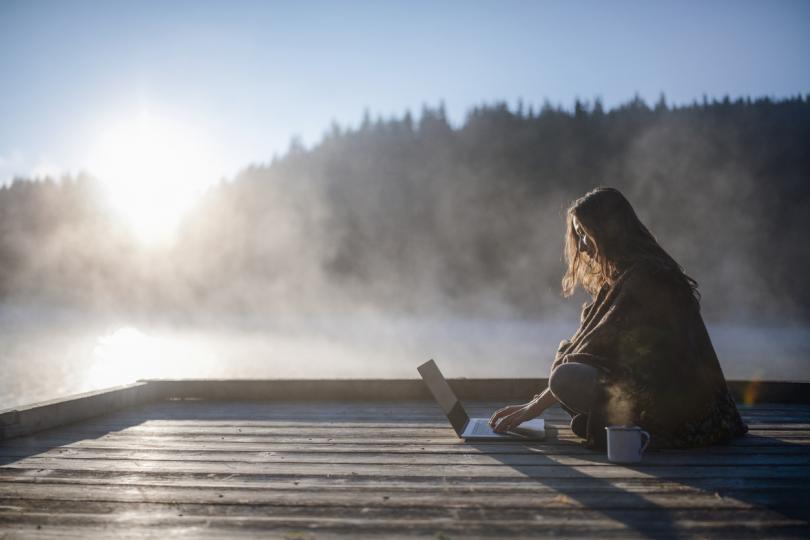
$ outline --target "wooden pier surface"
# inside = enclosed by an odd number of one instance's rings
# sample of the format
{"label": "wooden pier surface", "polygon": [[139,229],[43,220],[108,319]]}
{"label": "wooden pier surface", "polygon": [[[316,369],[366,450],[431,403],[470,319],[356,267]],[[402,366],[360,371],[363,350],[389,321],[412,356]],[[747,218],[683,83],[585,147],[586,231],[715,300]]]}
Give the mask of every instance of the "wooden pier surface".
{"label": "wooden pier surface", "polygon": [[[537,443],[464,443],[458,440],[436,405],[429,401],[347,402],[169,400],[152,402],[32,435],[0,441],[0,538],[221,538],[250,537],[300,539],[342,537],[399,537],[448,538],[557,536],[570,537],[666,537],[769,538],[810,536],[810,404],[741,406],[752,433],[728,445],[699,450],[649,452],[640,466],[610,465],[604,454],[581,448],[567,427],[567,416],[557,408],[546,412],[549,440]],[[477,402],[467,407],[474,415],[487,416],[503,402]]]}

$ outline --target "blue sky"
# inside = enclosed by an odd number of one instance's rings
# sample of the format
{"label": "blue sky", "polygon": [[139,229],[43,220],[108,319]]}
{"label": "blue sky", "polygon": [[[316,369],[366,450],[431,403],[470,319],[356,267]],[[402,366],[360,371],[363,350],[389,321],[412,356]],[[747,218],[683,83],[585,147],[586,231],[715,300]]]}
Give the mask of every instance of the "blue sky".
{"label": "blue sky", "polygon": [[300,136],[307,145],[317,141],[333,120],[345,125],[357,125],[365,108],[388,117],[444,100],[452,122],[461,122],[470,106],[497,100],[541,104],[544,99],[570,107],[576,97],[588,100],[598,96],[610,107],[638,94],[652,102],[664,91],[671,103],[688,103],[703,96],[785,96],[810,93],[810,32],[810,1],[733,2],[575,2],[510,1],[422,2],[349,1],[243,2],[152,2],[0,1],[0,182],[8,182],[13,176],[86,170],[89,148],[106,124],[131,118],[146,107],[204,136],[219,159],[209,181],[231,176],[248,163],[264,162],[287,148],[291,136]]}

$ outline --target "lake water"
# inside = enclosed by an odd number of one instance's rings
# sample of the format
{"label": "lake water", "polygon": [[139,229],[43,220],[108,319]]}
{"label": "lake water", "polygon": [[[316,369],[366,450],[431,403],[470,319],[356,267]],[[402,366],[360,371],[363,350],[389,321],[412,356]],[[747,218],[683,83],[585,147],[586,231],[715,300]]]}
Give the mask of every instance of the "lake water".
{"label": "lake water", "polygon": [[[300,318],[245,325],[199,325],[192,327],[173,327],[115,318],[90,321],[72,312],[7,306],[0,311],[0,409],[126,383],[143,378],[415,378],[417,364],[434,357],[447,377],[546,377],[559,340],[570,337],[578,325],[576,317],[563,321],[521,320],[393,318],[374,315]],[[810,381],[810,328],[803,326],[750,326],[710,324],[709,329],[727,379],[752,379]]]}

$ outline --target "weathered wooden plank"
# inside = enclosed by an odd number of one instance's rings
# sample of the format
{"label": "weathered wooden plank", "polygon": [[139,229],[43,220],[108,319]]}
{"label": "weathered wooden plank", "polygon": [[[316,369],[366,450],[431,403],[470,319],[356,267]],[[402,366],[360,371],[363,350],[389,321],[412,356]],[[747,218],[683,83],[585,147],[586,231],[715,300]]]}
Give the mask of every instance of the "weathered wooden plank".
{"label": "weathered wooden plank", "polygon": [[355,475],[401,477],[411,476],[432,477],[462,476],[466,477],[515,476],[525,476],[533,478],[568,477],[584,475],[602,478],[630,478],[642,476],[652,476],[679,478],[741,476],[750,478],[765,477],[798,477],[810,480],[810,468],[795,465],[787,466],[748,466],[744,467],[715,465],[703,466],[641,465],[633,468],[596,464],[585,460],[579,465],[560,464],[554,462],[514,466],[505,466],[501,463],[485,464],[453,464],[439,463],[427,465],[418,464],[316,463],[253,463],[224,461],[218,462],[184,461],[116,460],[82,460],[46,457],[42,458],[26,458],[6,464],[3,468],[26,469],[50,468],[55,469],[119,471],[123,473],[150,470],[160,470],[168,472],[206,472],[257,473],[271,475],[307,474],[312,475]]}
{"label": "weathered wooden plank", "polygon": [[[158,450],[181,453],[186,452],[192,453],[200,450],[234,452],[331,452],[407,454],[417,453],[426,455],[435,453],[472,454],[548,454],[591,455],[599,453],[575,443],[563,444],[548,444],[544,443],[528,444],[502,442],[494,443],[461,444],[457,441],[449,444],[424,445],[418,442],[408,442],[394,445],[390,444],[356,443],[352,441],[317,443],[288,443],[272,441],[263,443],[237,442],[217,440],[201,445],[165,438],[148,443],[142,440],[89,439],[75,440],[68,438],[55,438],[39,436],[32,440],[24,438],[13,440],[0,444],[0,456],[32,455],[50,451],[63,452],[74,449],[119,452],[129,452],[133,450]],[[672,454],[751,455],[797,455],[810,453],[810,445],[791,445],[749,447],[741,446],[719,445],[697,449],[676,449],[650,450],[645,455],[656,453]]]}
{"label": "weathered wooden plank", "polygon": [[[115,433],[95,436],[91,435],[76,436],[73,440],[105,441],[133,445],[143,444],[148,445],[162,444],[168,442],[192,445],[225,443],[238,444],[284,444],[321,445],[325,444],[390,445],[402,445],[411,444],[427,448],[434,445],[468,445],[450,433],[444,437],[353,437],[323,436],[319,437],[289,436],[201,435],[189,435],[180,437],[164,436],[159,437],[135,436]],[[766,436],[746,437],[732,440],[722,447],[748,447],[752,448],[769,447],[780,448],[785,447],[802,448],[810,445],[810,437],[775,436],[777,434],[770,434]],[[561,432],[557,436],[549,438],[541,444],[547,447],[562,446],[568,448],[579,445],[581,440],[572,434]],[[508,444],[496,442],[494,443],[474,443],[478,445],[489,445]]]}
{"label": "weathered wooden plank", "polygon": [[[602,452],[575,456],[566,453],[548,454],[527,452],[490,454],[485,452],[471,453],[446,453],[432,452],[390,453],[375,451],[354,451],[348,452],[320,451],[316,452],[302,451],[287,452],[266,450],[233,452],[202,449],[179,452],[160,450],[128,449],[119,451],[76,448],[56,448],[32,455],[29,451],[0,450],[0,457],[17,462],[35,463],[36,461],[57,458],[89,461],[96,460],[131,460],[157,462],[215,462],[264,464],[268,463],[397,464],[407,465],[414,464],[430,465],[435,464],[473,465],[500,464],[512,466],[525,465],[549,465],[556,464],[569,465],[608,464],[607,456]],[[653,465],[686,466],[699,465],[748,466],[810,466],[810,451],[797,455],[706,454],[701,452],[683,453],[665,453],[651,452],[644,456],[642,466]]]}
{"label": "weathered wooden plank", "polygon": [[556,489],[611,490],[617,489],[651,491],[681,490],[686,485],[704,490],[748,489],[800,489],[806,487],[806,478],[786,476],[778,477],[748,477],[738,476],[679,478],[652,475],[605,479],[587,475],[534,479],[526,476],[492,477],[460,476],[456,477],[382,476],[295,474],[282,475],[224,472],[199,472],[151,470],[128,472],[105,470],[33,469],[2,468],[0,472],[0,482],[49,484],[58,483],[93,485],[144,485],[191,486],[216,488],[295,489],[307,487],[328,490],[351,489],[375,489],[379,488],[411,490],[438,489],[461,489],[471,492],[479,490],[503,491],[524,490],[530,491],[547,487]]}
{"label": "weathered wooden plank", "polygon": [[798,485],[790,489],[775,489],[707,491],[684,485],[667,489],[623,490],[615,488],[560,490],[541,485],[531,490],[505,490],[491,491],[447,488],[398,490],[379,487],[363,490],[331,489],[327,487],[284,489],[254,489],[192,486],[94,485],[92,489],[82,486],[55,483],[43,484],[21,483],[0,483],[0,507],[13,505],[16,500],[119,502],[138,502],[158,504],[207,504],[294,506],[344,506],[348,505],[376,507],[513,508],[544,510],[548,508],[617,509],[655,509],[660,507],[683,509],[719,508],[756,509],[761,506],[805,510],[810,516],[810,493]]}
{"label": "weathered wooden plank", "polygon": [[[222,436],[240,435],[245,436],[292,436],[296,437],[307,436],[363,437],[400,438],[455,436],[450,426],[428,426],[398,427],[394,426],[372,427],[362,424],[351,427],[337,426],[327,423],[296,424],[292,423],[244,426],[244,427],[224,425],[209,426],[202,424],[173,427],[145,426],[137,425],[115,431],[111,431],[91,424],[82,424],[75,426],[69,431],[71,435],[85,438],[102,435],[159,437],[164,435],[177,436],[193,435]],[[771,428],[750,428],[749,433],[753,435],[772,435],[786,437],[810,437],[810,430],[785,428],[776,425]],[[567,427],[557,427],[558,436],[563,436],[571,433]]]}
{"label": "weathered wooden plank", "polygon": [[722,494],[729,490],[741,493],[766,490],[800,490],[806,487],[807,479],[788,476],[749,478],[735,476],[717,477],[671,478],[660,476],[641,476],[633,478],[616,478],[606,479],[583,475],[578,476],[533,478],[523,476],[507,477],[394,477],[346,475],[273,475],[224,472],[211,473],[199,472],[169,472],[156,470],[125,473],[113,471],[92,470],[88,471],[41,469],[0,469],[0,479],[4,482],[41,484],[44,489],[53,484],[96,486],[122,486],[150,488],[154,486],[185,487],[200,489],[308,490],[361,492],[365,490],[386,490],[404,492],[454,492],[460,490],[467,493],[524,493],[528,496],[549,489],[565,493],[584,492],[681,492],[685,489],[695,489]]}
{"label": "weathered wooden plank", "polygon": [[[399,522],[443,519],[480,521],[481,525],[524,521],[526,525],[537,521],[538,507],[525,505],[508,507],[483,508],[464,504],[460,506],[408,505],[393,501],[377,500],[368,505],[359,505],[348,499],[341,504],[240,504],[230,501],[219,501],[215,504],[178,502],[168,503],[100,501],[89,500],[19,499],[5,501],[0,508],[0,516],[7,517],[23,514],[73,515],[91,518],[98,515],[125,514],[147,519],[203,516],[215,519],[237,517],[279,520],[301,518],[329,520],[335,522],[372,522],[380,520]],[[581,519],[603,522],[613,519],[623,519],[630,523],[648,522],[680,516],[684,520],[700,521],[706,523],[728,524],[740,519],[764,523],[800,525],[804,521],[800,518],[789,517],[774,511],[749,505],[742,512],[739,504],[701,508],[665,508],[649,503],[642,507],[614,509],[606,516],[603,508],[587,508],[561,496],[558,503],[542,509],[542,519],[552,521],[556,518]],[[334,507],[340,507],[337,515]]]}
{"label": "weathered wooden plank", "polygon": [[[512,444],[510,443],[465,443],[454,436],[438,437],[394,437],[376,438],[368,436],[341,437],[335,434],[318,437],[221,435],[217,436],[197,435],[190,435],[179,437],[140,437],[121,435],[106,435],[98,438],[86,437],[81,440],[94,441],[101,441],[130,446],[138,446],[139,441],[145,446],[152,446],[166,442],[194,446],[224,443],[233,444],[256,445],[282,444],[319,445],[339,444],[344,445],[405,445],[429,448],[435,446],[460,445],[458,446]],[[783,436],[756,436],[733,440],[719,448],[737,447],[742,448],[806,448],[810,443],[810,438]],[[550,437],[541,444],[547,448],[570,448],[581,445],[581,440],[573,435],[561,434],[556,437]]]}
{"label": "weathered wooden plank", "polygon": [[288,507],[281,509],[263,506],[248,507],[235,505],[158,505],[146,503],[102,503],[55,501],[48,503],[20,500],[16,508],[0,511],[0,525],[26,523],[48,526],[54,524],[110,526],[110,515],[116,516],[115,525],[167,527],[194,524],[201,527],[268,528],[294,527],[317,531],[323,529],[350,532],[384,532],[392,530],[434,533],[438,530],[518,535],[541,527],[547,531],[553,528],[575,532],[642,531],[646,534],[667,535],[677,531],[723,531],[752,528],[767,531],[789,528],[794,530],[807,527],[806,521],[764,509],[741,511],[734,509],[688,509],[613,510],[607,511],[573,508],[549,508],[541,512],[521,509],[392,508],[345,506],[336,514],[334,508]]}
{"label": "weathered wooden plank", "polygon": [[[259,443],[215,439],[205,444],[190,443],[183,439],[164,438],[147,441],[134,438],[122,439],[88,439],[76,440],[57,438],[37,439],[33,440],[19,439],[0,446],[0,455],[31,455],[51,450],[66,451],[72,449],[105,450],[127,452],[131,450],[162,450],[176,452],[193,452],[201,450],[240,452],[282,451],[291,452],[360,452],[420,454],[442,453],[479,454],[525,453],[530,454],[595,454],[598,453],[575,443],[561,444],[478,443],[471,445],[454,440],[447,444],[424,444],[420,441],[399,444],[381,443],[357,443],[350,440],[341,442],[318,442],[292,443],[271,441]],[[756,448],[755,453],[782,453],[795,454],[810,451],[810,445],[806,447],[793,446]],[[722,453],[725,449],[733,453],[752,452],[746,448],[719,446],[705,449],[707,453]]]}

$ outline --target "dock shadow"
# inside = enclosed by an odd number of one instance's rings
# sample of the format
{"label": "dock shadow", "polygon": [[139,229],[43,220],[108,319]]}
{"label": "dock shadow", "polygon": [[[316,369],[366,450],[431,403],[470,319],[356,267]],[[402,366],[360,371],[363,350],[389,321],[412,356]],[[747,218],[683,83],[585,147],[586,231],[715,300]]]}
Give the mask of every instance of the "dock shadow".
{"label": "dock shadow", "polygon": [[[154,418],[155,403],[148,403],[120,411],[115,411],[88,418],[83,420],[45,429],[32,434],[0,440],[0,471],[5,467],[26,459],[51,452],[56,449],[63,448],[80,441],[97,440],[108,434],[135,426]],[[57,453],[51,457],[59,457]],[[114,422],[114,428],[110,425]]]}
{"label": "dock shadow", "polygon": [[[722,464],[712,462],[708,464],[718,473],[698,477],[684,476],[660,475],[660,479],[697,489],[721,499],[733,499],[751,507],[751,509],[773,512],[789,520],[800,522],[806,533],[810,537],[810,452],[810,446],[788,442],[784,439],[748,433],[725,444],[719,444],[711,447],[679,450],[660,450],[657,455],[674,456],[671,467],[679,467],[677,456],[701,456],[722,455],[723,449],[735,448],[739,449],[734,455],[751,457],[746,463],[738,464],[734,463]],[[625,467],[646,474],[655,474],[655,470],[643,464]],[[786,456],[799,456],[799,462],[779,463]],[[754,470],[771,474],[751,474]],[[721,472],[733,474],[717,474]]]}
{"label": "dock shadow", "polygon": [[[553,454],[531,452],[548,443],[527,443],[521,444],[530,452],[522,456],[531,455],[531,463],[514,463],[513,457],[517,454],[491,453],[492,444],[466,443],[471,447],[476,449],[518,472],[528,479],[540,483],[553,490],[564,497],[561,501],[565,504],[566,500],[574,501],[570,508],[575,509],[580,506],[584,509],[594,510],[617,522],[621,523],[636,535],[654,538],[669,538],[681,536],[675,518],[671,514],[670,509],[653,503],[639,494],[620,488],[607,479],[585,473],[580,469],[590,465],[612,465],[597,451],[583,452],[583,447],[579,443],[556,440],[557,428],[546,427],[547,440],[553,440],[555,448],[560,450]],[[650,520],[638,520],[638,509],[653,511],[655,515],[655,526],[651,527]],[[554,458],[557,456],[578,459],[584,462],[580,465],[567,465]],[[594,499],[603,499],[611,504],[594,506]],[[553,474],[543,473],[544,467],[553,467]]]}
{"label": "dock shadow", "polygon": [[[629,533],[652,538],[668,538],[691,537],[702,532],[681,528],[673,508],[657,504],[641,494],[614,485],[615,480],[635,481],[628,477],[606,478],[590,475],[582,470],[590,466],[609,466],[643,475],[651,484],[658,480],[669,485],[677,484],[719,499],[733,499],[748,507],[739,510],[773,512],[787,519],[789,523],[771,532],[778,534],[810,533],[810,491],[806,487],[810,479],[808,465],[796,466],[797,477],[788,477],[784,473],[770,479],[765,475],[728,475],[729,470],[735,468],[742,470],[745,466],[717,464],[718,459],[706,459],[707,463],[724,474],[699,476],[673,473],[673,469],[699,464],[693,456],[710,455],[705,449],[651,452],[653,459],[638,465],[621,465],[610,463],[603,451],[586,451],[580,443],[557,439],[558,428],[547,426],[547,439],[560,451],[552,453],[535,453],[530,463],[513,463],[515,454],[491,453],[492,444],[467,444],[520,473],[527,478],[540,483],[586,508],[590,508],[627,527]],[[739,448],[748,441],[754,457],[757,448],[783,449],[787,455],[810,455],[810,447],[790,443],[780,439],[758,435],[747,435],[734,441]],[[580,459],[585,463],[575,466],[561,463],[554,456]],[[547,443],[523,443],[529,453]],[[554,475],[543,475],[543,466],[554,466]],[[691,456],[689,463],[679,463],[678,455]],[[659,456],[674,456],[664,460]],[[594,501],[605,501],[594,506]],[[721,446],[712,447],[716,452]],[[743,450],[737,455],[746,455]],[[778,458],[769,460],[778,463]],[[707,511],[715,510],[708,506]]]}

